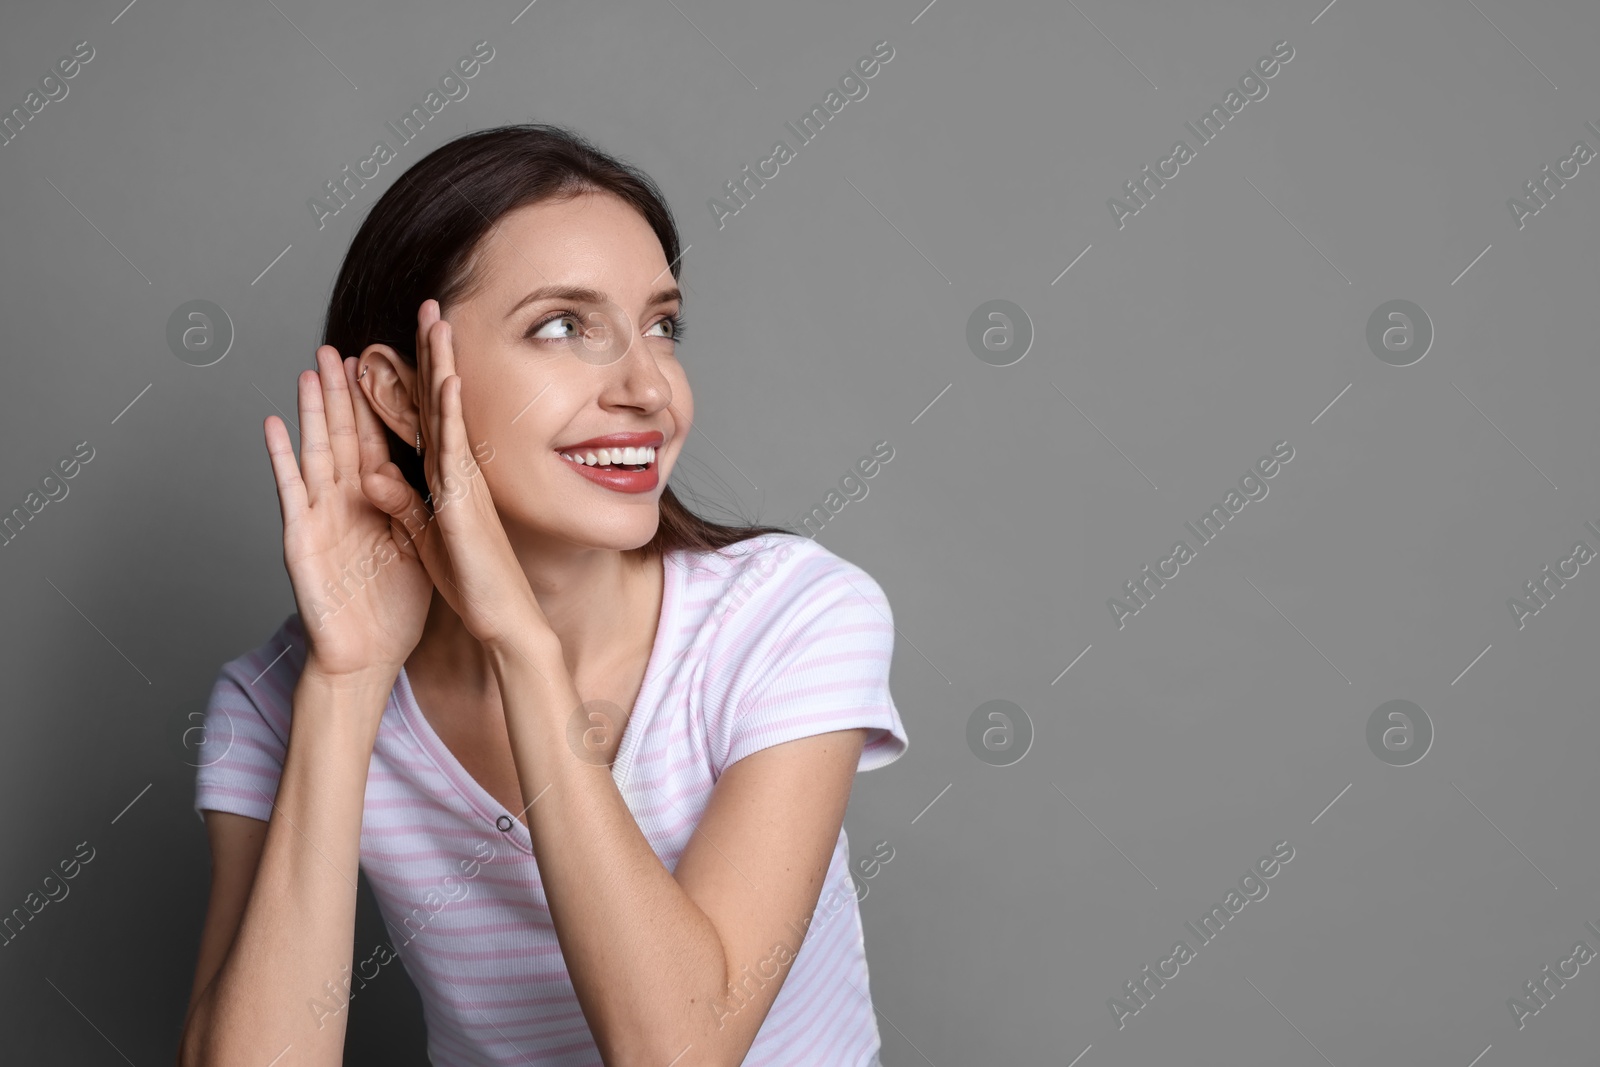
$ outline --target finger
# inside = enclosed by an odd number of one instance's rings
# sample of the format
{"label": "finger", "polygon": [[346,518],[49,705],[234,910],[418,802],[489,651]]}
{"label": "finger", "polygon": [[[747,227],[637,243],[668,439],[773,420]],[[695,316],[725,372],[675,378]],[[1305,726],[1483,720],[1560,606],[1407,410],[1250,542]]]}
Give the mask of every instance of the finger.
{"label": "finger", "polygon": [[437,301],[430,300],[430,320],[428,328],[429,392],[428,429],[425,434],[437,453],[435,466],[436,472],[443,469],[442,464],[446,456],[444,449],[444,416],[442,404],[442,393],[444,382],[453,370],[453,360],[449,339],[450,325],[443,321]]}
{"label": "finger", "polygon": [[353,358],[346,363],[347,375],[355,417],[360,458],[359,469],[363,474],[375,471],[390,459],[384,424],[377,416],[359,383],[358,369],[359,359]]}
{"label": "finger", "polygon": [[[471,522],[487,530],[499,533],[504,530],[487,480],[482,477],[482,468],[470,446],[470,437],[465,424],[462,398],[463,380],[458,376],[453,376],[444,385],[444,406],[447,413],[445,435],[451,487],[446,503],[468,505],[471,513]],[[451,517],[445,525],[448,530],[463,529],[463,520]]]}
{"label": "finger", "polygon": [[324,345],[316,349],[330,449],[336,478],[342,480],[358,477],[359,472],[359,450],[347,372],[337,350],[331,346]]}
{"label": "finger", "polygon": [[419,428],[422,438],[424,482],[432,490],[437,480],[437,447],[439,439],[436,422],[437,402],[437,388],[433,378],[434,357],[432,343],[432,325],[438,321],[438,303],[430,299],[422,301],[418,314],[416,387]]}
{"label": "finger", "polygon": [[447,503],[461,498],[476,488],[474,481],[478,474],[476,462],[467,445],[467,433],[465,429],[461,397],[462,379],[457,375],[452,375],[443,383],[441,401],[442,416],[441,451],[448,484]]}
{"label": "finger", "polygon": [[456,373],[453,346],[453,326],[448,322],[439,317],[441,325],[435,328],[433,343],[430,348],[430,356],[438,384],[442,388],[444,381]]}
{"label": "finger", "polygon": [[279,499],[281,518],[285,528],[307,508],[306,491],[285,425],[279,416],[268,416],[264,423],[264,435]]}
{"label": "finger", "polygon": [[419,493],[405,481],[399,467],[390,462],[378,471],[363,478],[363,488],[371,500],[391,516],[391,535],[401,551],[420,564],[437,587],[448,581],[450,566],[435,512],[425,505]]}
{"label": "finger", "polygon": [[323,391],[319,383],[320,374],[315,371],[303,371],[298,379],[298,406],[300,417],[301,457],[302,476],[307,489],[307,502],[315,502],[321,491],[333,484],[334,475],[325,420]]}
{"label": "finger", "polygon": [[441,458],[449,475],[460,473],[470,478],[477,472],[468,446],[461,401],[462,381],[457,373],[453,342],[453,326],[445,321],[435,329],[435,340],[431,350],[431,357],[439,378],[440,399],[439,408],[439,435]]}
{"label": "finger", "polygon": [[429,514],[416,490],[405,480],[399,468],[391,462],[387,462],[375,471],[364,472],[361,481],[361,487],[367,499],[391,518],[391,533],[399,547],[415,556],[419,554],[412,542],[425,532],[429,519]]}
{"label": "finger", "polygon": [[436,385],[432,377],[433,357],[430,334],[433,323],[439,321],[437,301],[424,300],[419,308],[416,346],[417,358],[417,406],[425,453],[438,440],[434,433],[436,428],[432,423],[432,412],[435,406]]}

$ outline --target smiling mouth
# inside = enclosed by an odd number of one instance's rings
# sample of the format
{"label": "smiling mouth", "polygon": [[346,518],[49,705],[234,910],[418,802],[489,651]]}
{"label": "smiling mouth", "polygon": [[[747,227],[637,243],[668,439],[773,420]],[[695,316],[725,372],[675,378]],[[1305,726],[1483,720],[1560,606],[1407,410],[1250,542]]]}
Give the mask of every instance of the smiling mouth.
{"label": "smiling mouth", "polygon": [[576,465],[605,469],[636,472],[650,469],[656,462],[657,450],[653,447],[604,448],[557,453],[564,459]]}

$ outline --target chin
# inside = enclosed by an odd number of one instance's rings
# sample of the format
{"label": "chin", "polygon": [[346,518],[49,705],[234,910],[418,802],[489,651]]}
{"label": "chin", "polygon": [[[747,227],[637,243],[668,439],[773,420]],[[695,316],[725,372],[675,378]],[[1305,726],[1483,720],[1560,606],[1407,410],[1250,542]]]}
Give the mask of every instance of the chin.
{"label": "chin", "polygon": [[659,527],[659,508],[653,499],[649,505],[630,505],[622,509],[623,514],[590,516],[593,521],[563,525],[556,535],[567,542],[593,548],[627,552],[642,548],[654,538]]}

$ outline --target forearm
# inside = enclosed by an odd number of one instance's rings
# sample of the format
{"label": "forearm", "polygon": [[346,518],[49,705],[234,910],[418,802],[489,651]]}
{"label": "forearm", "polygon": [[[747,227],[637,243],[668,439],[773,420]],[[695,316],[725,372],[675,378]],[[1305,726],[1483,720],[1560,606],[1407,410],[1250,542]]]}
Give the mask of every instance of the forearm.
{"label": "forearm", "polygon": [[682,889],[644,837],[615,784],[609,767],[580,760],[568,745],[568,721],[581,703],[557,646],[535,640],[521,643],[522,652],[490,649],[505,709],[509,736],[525,801],[534,853],[566,967],[597,1044],[608,1065],[666,1064],[694,1045],[678,1066],[721,1063],[727,1056],[708,1004],[727,989],[727,956],[721,937],[707,916]]}
{"label": "forearm", "polygon": [[335,684],[303,675],[294,695],[290,737],[256,877],[235,939],[217,974],[197,1004],[185,1044],[186,1062],[201,1064],[264,1063],[290,1048],[278,1065],[336,1065],[342,1061],[347,996],[343,982],[352,958],[361,823],[368,767],[379,718],[390,690],[377,681]]}

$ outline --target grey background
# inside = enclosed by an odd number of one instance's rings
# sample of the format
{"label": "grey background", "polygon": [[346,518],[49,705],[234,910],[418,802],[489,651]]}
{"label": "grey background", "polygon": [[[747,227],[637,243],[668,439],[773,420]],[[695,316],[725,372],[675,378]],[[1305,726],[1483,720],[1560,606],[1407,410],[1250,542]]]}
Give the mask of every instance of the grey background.
{"label": "grey background", "polygon": [[[1505,202],[1600,121],[1600,8],[1490,0],[1019,4],[534,3],[199,3],[12,5],[0,34],[0,105],[9,110],[80,39],[97,54],[1,155],[7,357],[0,401],[0,503],[8,510],[83,439],[97,455],[0,556],[4,739],[0,746],[0,911],[9,911],[84,839],[97,856],[0,956],[8,1058],[30,1063],[170,1063],[186,1002],[207,891],[207,856],[185,736],[221,662],[262,641],[293,607],[261,420],[294,409],[294,374],[311,364],[329,284],[363,211],[407,166],[460,132],[519,120],[569,124],[658,179],[682,223],[697,429],[673,483],[747,518],[790,523],[879,439],[896,455],[818,538],[884,585],[899,628],[892,687],[913,743],[906,759],[858,779],[846,825],[858,857],[884,839],[896,849],[861,903],[886,1064],[1578,1064],[1594,1060],[1600,976],[1588,965],[1520,1032],[1505,1002],[1600,923],[1594,697],[1600,582],[1588,566],[1520,631],[1505,602],[1600,522],[1593,473],[1599,163],[1587,166],[1520,232]],[[496,56],[356,202],[319,231],[305,203],[483,38]],[[1120,631],[1105,604],[1281,439],[1296,451],[1269,487]],[[896,49],[869,87],[719,232],[705,204],[882,39]],[[1121,231],[1105,203],[1283,39],[1295,58]],[[1106,1002],[1172,946],[1278,840],[1296,849],[1271,886],[1119,1031]],[[415,992],[392,966],[351,1005],[351,1062],[425,1063]],[[220,364],[196,369],[166,349],[167,316],[192,298],[225,307],[238,337]],[[1366,347],[1367,316],[1392,298],[1417,302],[1437,330],[1426,359],[1396,369]],[[991,298],[1022,306],[1037,336],[1020,363],[990,367],[965,345],[967,316]],[[1420,763],[1390,767],[1366,747],[1368,715],[1393,698],[1420,704],[1437,734]],[[965,743],[972,709],[999,698],[1022,706],[1036,734],[1020,763],[988,766]],[[357,959],[382,936],[364,887]]]}

